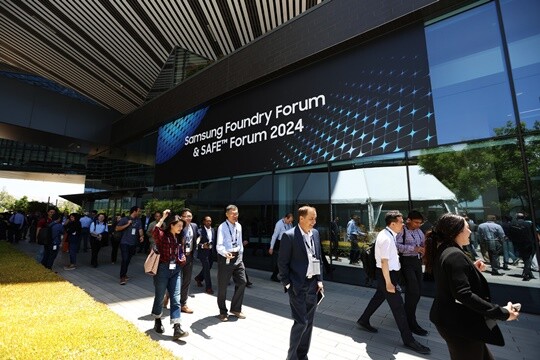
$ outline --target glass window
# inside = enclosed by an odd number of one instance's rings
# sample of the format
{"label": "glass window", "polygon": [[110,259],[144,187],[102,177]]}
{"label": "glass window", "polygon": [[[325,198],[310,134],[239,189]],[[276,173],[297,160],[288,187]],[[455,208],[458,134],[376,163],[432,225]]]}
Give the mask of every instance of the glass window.
{"label": "glass window", "polygon": [[[409,194],[407,180],[407,171],[403,163],[405,153],[401,153],[360,159],[356,159],[350,165],[349,169],[330,172],[330,198],[334,223],[333,227],[338,236],[326,238],[333,241],[331,252],[333,264],[357,268],[361,268],[360,254],[375,238],[378,232],[385,227],[384,217],[386,212],[390,210],[398,210],[406,215],[409,201]],[[349,224],[358,228],[358,236],[352,238],[347,235],[347,228]],[[330,253],[330,241],[323,242],[323,247]],[[339,169],[343,165],[337,165]]]}
{"label": "glass window", "polygon": [[[528,136],[525,140],[525,150],[528,161],[528,168],[530,176],[534,213],[534,217],[536,222],[537,228],[540,224],[540,135],[534,136]],[[540,233],[540,226],[537,231]]]}
{"label": "glass window", "polygon": [[[514,251],[512,242],[506,237],[499,243],[490,243],[490,239],[483,238],[478,230],[479,226],[492,218],[502,227],[506,236],[509,232],[509,222],[519,212],[528,212],[529,204],[519,147],[515,138],[503,140],[493,140],[477,143],[449,146],[433,149],[411,152],[411,168],[417,168],[418,172],[429,176],[440,184],[437,189],[429,188],[411,175],[411,194],[426,194],[426,192],[434,192],[435,203],[413,200],[412,206],[422,211],[431,223],[443,213],[449,211],[467,215],[472,232],[470,239],[472,246],[467,250],[477,259],[481,259],[488,263],[485,275],[488,281],[509,285],[513,283],[511,279],[522,277],[523,265],[517,265],[518,254]],[[492,276],[491,274],[497,267],[498,263],[498,270],[508,275],[503,277]],[[533,151],[532,144],[529,150]],[[526,287],[529,283],[523,283]]]}
{"label": "glass window", "polygon": [[540,120],[540,104],[538,96],[540,92],[540,0],[502,0],[501,8],[508,45],[510,59],[520,118],[525,125],[526,130],[532,130],[536,123],[538,128]]}
{"label": "glass window", "polygon": [[439,144],[450,144],[472,139],[488,138],[495,135],[494,128],[503,126],[509,121],[515,125],[508,81],[501,44],[501,39],[494,2],[489,3],[428,26],[425,31],[438,141]]}

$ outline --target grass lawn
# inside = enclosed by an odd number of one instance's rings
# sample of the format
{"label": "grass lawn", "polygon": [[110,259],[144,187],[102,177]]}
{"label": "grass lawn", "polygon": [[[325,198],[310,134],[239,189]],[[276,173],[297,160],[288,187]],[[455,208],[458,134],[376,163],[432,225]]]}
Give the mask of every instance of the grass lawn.
{"label": "grass lawn", "polygon": [[136,327],[113,312],[106,305],[97,302],[81,289],[73,285],[39,264],[4,241],[0,241],[0,359],[144,359],[176,359],[173,354],[139,331]]}

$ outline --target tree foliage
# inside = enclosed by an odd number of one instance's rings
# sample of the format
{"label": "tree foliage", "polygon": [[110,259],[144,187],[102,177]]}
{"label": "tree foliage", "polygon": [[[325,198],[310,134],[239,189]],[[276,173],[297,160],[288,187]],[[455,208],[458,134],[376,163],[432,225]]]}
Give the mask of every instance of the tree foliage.
{"label": "tree foliage", "polygon": [[[510,209],[512,201],[519,200],[523,208],[527,208],[527,196],[521,152],[516,139],[516,129],[512,122],[508,122],[504,127],[494,129],[495,134],[502,140],[491,140],[481,143],[468,144],[464,148],[452,147],[442,147],[435,153],[426,153],[418,157],[418,163],[424,172],[435,176],[455,194],[459,201],[473,201],[490,191],[498,194],[495,201],[483,205],[500,208],[502,212],[506,212]],[[540,142],[532,138],[527,144],[525,151],[530,174],[540,175]],[[539,130],[540,126],[537,121],[534,126],[534,130]],[[528,131],[522,123],[523,134]],[[494,198],[487,195],[488,200]]]}
{"label": "tree foliage", "polygon": [[173,213],[178,214],[185,206],[185,200],[164,200],[152,199],[145,203],[144,208],[148,212],[152,213],[156,211],[162,211],[166,209],[170,209]]}
{"label": "tree foliage", "polygon": [[15,197],[8,193],[4,188],[0,193],[0,211],[4,212],[5,211],[12,210],[14,206],[13,206],[16,200]]}

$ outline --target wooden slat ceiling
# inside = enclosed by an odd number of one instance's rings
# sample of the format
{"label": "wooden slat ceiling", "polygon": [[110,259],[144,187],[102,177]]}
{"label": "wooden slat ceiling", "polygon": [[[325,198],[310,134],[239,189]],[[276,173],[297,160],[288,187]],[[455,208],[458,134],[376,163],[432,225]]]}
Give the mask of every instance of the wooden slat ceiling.
{"label": "wooden slat ceiling", "polygon": [[0,61],[23,71],[38,75],[72,89],[108,108],[114,109],[125,115],[143,104],[171,53],[176,46],[213,61],[227,55],[325,0],[86,0],[82,1],[64,0],[0,0]]}

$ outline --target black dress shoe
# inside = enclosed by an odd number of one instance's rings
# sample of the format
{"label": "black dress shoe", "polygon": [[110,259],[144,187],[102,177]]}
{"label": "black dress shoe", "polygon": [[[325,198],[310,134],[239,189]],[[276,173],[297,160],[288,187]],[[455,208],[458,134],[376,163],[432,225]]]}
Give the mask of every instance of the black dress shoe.
{"label": "black dress shoe", "polygon": [[373,333],[377,333],[378,331],[377,329],[373,327],[367,322],[365,322],[358,320],[357,323],[358,326],[369,332]]}
{"label": "black dress shoe", "polygon": [[421,336],[426,336],[428,335],[428,331],[419,326],[416,327],[412,328],[411,327],[411,331],[415,334]]}
{"label": "black dress shoe", "polygon": [[495,276],[501,276],[505,274],[503,273],[501,273],[497,271],[492,271],[492,275]]}
{"label": "black dress shoe", "polygon": [[423,345],[418,342],[419,341],[413,340],[412,342],[405,344],[405,348],[406,347],[412,350],[413,350],[418,353],[423,354],[425,355],[430,354],[431,351],[430,348]]}
{"label": "black dress shoe", "polygon": [[278,276],[271,276],[271,280],[275,282],[280,282],[280,280],[276,277]]}

